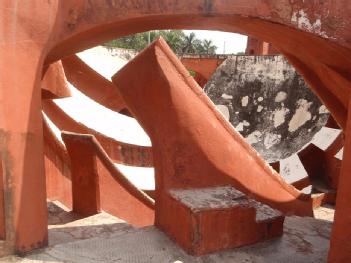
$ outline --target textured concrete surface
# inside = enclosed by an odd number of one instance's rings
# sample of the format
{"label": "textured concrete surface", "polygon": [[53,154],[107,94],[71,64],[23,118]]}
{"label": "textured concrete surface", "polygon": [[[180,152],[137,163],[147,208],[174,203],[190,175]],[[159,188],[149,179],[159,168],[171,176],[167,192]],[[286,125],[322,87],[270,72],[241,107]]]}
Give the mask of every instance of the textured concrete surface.
{"label": "textured concrete surface", "polygon": [[175,199],[179,201],[191,210],[195,212],[199,211],[208,210],[217,210],[230,208],[237,207],[251,207],[255,208],[256,212],[256,222],[263,221],[278,217],[282,215],[279,211],[261,203],[249,198],[243,193],[230,186],[226,186],[224,187],[201,188],[197,189],[177,190],[170,190],[170,195]]}
{"label": "textured concrete surface", "polygon": [[237,56],[229,58],[220,65],[207,84],[204,89],[206,93],[230,122],[257,151],[269,162],[274,162],[288,157],[299,150],[307,143],[312,140],[313,136],[324,126],[329,115],[325,107],[307,86],[302,78],[282,55],[274,56]]}
{"label": "textured concrete surface", "polygon": [[178,247],[165,235],[155,227],[136,229],[118,219],[103,213],[89,218],[74,220],[77,218],[56,205],[49,206],[50,218],[50,244],[49,248],[37,251],[24,257],[11,257],[1,258],[0,262],[82,262],[86,263],[101,262],[156,263],[204,263],[255,262],[259,263],[266,262],[292,262],[296,263],[303,262],[326,262],[331,225],[326,219],[330,219],[335,211],[331,208],[323,208],[315,214],[319,214],[320,219],[293,217],[287,217],[284,226],[284,235],[280,238],[250,246],[235,249],[200,257],[189,256]]}
{"label": "textured concrete surface", "polygon": [[133,227],[122,220],[103,212],[99,214],[84,218],[82,218],[78,215],[69,211],[68,209],[58,202],[48,202],[49,222],[49,246],[93,238],[98,237],[104,238],[108,237],[113,233],[121,232],[124,233],[135,229]]}

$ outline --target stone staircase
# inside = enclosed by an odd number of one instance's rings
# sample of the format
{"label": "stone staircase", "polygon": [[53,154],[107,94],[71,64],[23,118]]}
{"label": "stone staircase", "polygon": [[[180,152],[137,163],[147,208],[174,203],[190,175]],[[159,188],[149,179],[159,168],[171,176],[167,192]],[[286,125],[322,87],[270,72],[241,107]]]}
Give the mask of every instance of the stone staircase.
{"label": "stone staircase", "polygon": [[159,220],[157,225],[176,241],[185,250],[190,254],[197,255],[201,255],[225,249],[233,248],[255,243],[276,237],[281,236],[283,232],[283,228],[284,216],[278,211],[268,206],[254,200],[248,197],[243,193],[230,186],[214,187],[191,189],[177,189],[169,190],[168,195],[163,202],[169,207],[168,211]]}

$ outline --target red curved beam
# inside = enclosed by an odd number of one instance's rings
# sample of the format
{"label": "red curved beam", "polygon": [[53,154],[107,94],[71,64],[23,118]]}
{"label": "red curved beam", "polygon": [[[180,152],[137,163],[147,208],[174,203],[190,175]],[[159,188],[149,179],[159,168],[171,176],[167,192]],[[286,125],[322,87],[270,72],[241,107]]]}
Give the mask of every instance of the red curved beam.
{"label": "red curved beam", "polygon": [[73,211],[85,215],[90,215],[103,210],[122,219],[136,226],[144,226],[153,224],[154,218],[154,201],[147,195],[132,184],[118,169],[110,159],[93,135],[78,134],[66,132],[62,132],[62,138],[66,145],[71,159],[72,167],[72,182],[73,204]]}
{"label": "red curved beam", "polygon": [[[328,108],[339,124],[345,130],[347,114],[351,69],[351,49],[350,32],[347,28],[351,23],[347,9],[343,1],[316,3],[309,1],[286,4],[286,0],[272,1],[259,0],[254,3],[228,2],[218,0],[210,1],[197,0],[193,1],[179,1],[175,2],[170,0],[141,2],[137,5],[127,4],[124,0],[110,2],[71,2],[65,1],[60,5],[61,17],[56,28],[60,28],[53,37],[52,48],[47,57],[47,62],[51,62],[73,53],[118,37],[144,31],[156,29],[197,29],[220,30],[250,35],[273,44],[278,50],[287,55],[295,55],[295,59],[288,58],[298,69],[307,82]],[[318,18],[321,24],[319,29],[312,29],[307,26],[301,26],[301,18],[313,24]],[[343,17],[330,28],[329,17]]]}
{"label": "red curved beam", "polygon": [[322,190],[333,189],[337,190],[342,161],[334,156],[341,150],[344,145],[344,135],[342,131],[324,152],[322,149],[321,149],[313,144],[311,144],[304,149],[298,153],[299,158],[303,165],[308,175],[310,182],[317,187],[324,189]]}
{"label": "red curved beam", "polygon": [[58,200],[66,206],[70,208],[72,207],[71,180],[71,166],[69,156],[64,145],[57,138],[43,117],[43,126],[44,148],[45,171],[46,187],[47,198],[51,200]]}
{"label": "red curved beam", "polygon": [[68,81],[84,94],[92,99],[98,103],[114,111],[119,112],[126,108],[125,104],[119,93],[117,88],[108,80],[95,71],[85,63],[76,55],[71,55],[73,56],[66,57],[62,59],[62,64]]}
{"label": "red curved beam", "polygon": [[66,149],[64,145],[59,141],[54,133],[48,124],[44,117],[43,118],[43,136],[45,143],[53,149],[56,155],[62,159],[62,160],[68,164],[69,164],[69,157]]}
{"label": "red curved beam", "polygon": [[42,98],[45,99],[55,99],[69,97],[71,96],[71,93],[69,89],[67,84],[65,74],[62,65],[61,61],[57,61],[46,68],[41,84],[42,92]]}
{"label": "red curved beam", "polygon": [[48,100],[42,101],[42,106],[45,113],[60,130],[64,130],[78,133],[82,133],[91,134],[95,136],[112,160],[116,161],[115,162],[127,165],[143,167],[153,167],[152,147],[134,145],[117,141],[83,125],[83,124],[75,121],[61,109],[52,101]]}
{"label": "red curved beam", "polygon": [[184,66],[189,70],[193,70],[196,74],[195,79],[199,84],[202,88],[203,88],[208,81],[216,70],[220,64],[222,64],[225,59],[226,58],[220,57],[209,57],[212,55],[210,55],[206,57],[206,55],[202,56],[201,55],[199,56],[189,56],[181,57],[181,61]]}
{"label": "red curved beam", "polygon": [[[307,215],[312,215],[312,199],[284,181],[278,173],[274,171],[224,118],[216,109],[213,104],[196,83],[185,68],[161,38],[140,54],[113,77],[113,82],[119,89],[130,110],[142,125],[152,140],[154,155],[154,164],[156,172],[156,181],[161,192],[173,188],[187,188],[210,187],[231,184],[239,190],[256,199],[288,214]],[[138,68],[138,77],[134,77],[134,72]],[[156,197],[159,202],[159,197],[157,192]]]}
{"label": "red curved beam", "polygon": [[[9,226],[7,240],[10,251],[24,252],[45,245],[47,241],[46,205],[43,173],[40,86],[40,81],[44,61],[53,62],[65,56],[117,37],[151,29],[191,28],[220,30],[251,35],[271,43],[288,54],[294,54],[301,65],[309,65],[308,69],[314,73],[311,78],[320,78],[321,87],[316,80],[312,87],[345,131],[346,126],[351,70],[350,4],[348,0],[328,1],[289,1],[285,0],[269,1],[265,0],[249,1],[196,0],[190,1],[156,0],[134,1],[117,0],[111,1],[86,1],[82,0],[60,1],[31,0],[27,5],[18,5],[17,1],[1,1],[1,17],[6,21],[12,21],[14,25],[1,32],[1,46],[4,51],[0,55],[0,64],[3,77],[1,84],[4,88],[1,93],[2,118],[0,123],[2,132],[2,166],[11,168],[5,188],[12,196],[5,209]],[[348,175],[350,151],[347,149],[351,138],[346,138],[343,166],[341,180],[342,190],[338,196],[339,202],[334,225],[338,228],[334,233],[338,240],[333,238],[331,260],[343,259],[347,261],[350,257],[349,230],[350,218],[346,216],[351,182]],[[310,23],[321,22],[315,27],[305,26],[306,18]],[[36,229],[35,233],[27,229]],[[4,158],[5,154],[12,158]],[[304,74],[307,79],[309,74]]]}

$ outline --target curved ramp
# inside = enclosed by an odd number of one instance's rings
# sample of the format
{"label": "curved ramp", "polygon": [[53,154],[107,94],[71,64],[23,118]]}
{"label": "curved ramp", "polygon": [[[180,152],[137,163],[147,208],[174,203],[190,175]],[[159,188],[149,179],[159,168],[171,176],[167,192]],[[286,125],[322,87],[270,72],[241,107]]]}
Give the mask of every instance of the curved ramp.
{"label": "curved ramp", "polygon": [[62,59],[62,64],[68,81],[84,94],[98,103],[116,112],[121,112],[119,111],[125,110],[125,104],[118,91],[113,85],[113,83],[102,76],[95,71],[84,62],[76,55],[72,55]]}
{"label": "curved ramp", "polygon": [[154,201],[146,194],[133,185],[118,169],[110,159],[107,154],[98,142],[93,135],[69,133],[70,132],[62,132],[62,138],[65,143],[71,162],[71,170],[73,205],[73,211],[86,216],[94,214],[103,210],[132,224],[138,226],[144,226],[153,224],[154,218]]}
{"label": "curved ramp", "polygon": [[127,165],[143,167],[153,167],[152,147],[134,145],[117,141],[94,130],[87,127],[81,123],[77,122],[67,114],[58,106],[54,102],[50,100],[46,100],[42,102],[42,106],[45,113],[53,122],[60,130],[64,130],[79,133],[86,133],[94,135],[101,144],[104,149],[107,153],[115,162]]}
{"label": "curved ramp", "polygon": [[[274,171],[224,118],[216,109],[214,105],[196,83],[163,39],[159,39],[118,72],[112,79],[132,113],[139,121],[150,137],[153,145],[154,163],[156,174],[156,196],[157,202],[162,202],[157,196],[170,189],[211,187],[231,184],[239,190],[256,199],[288,214],[305,215],[312,215],[312,199],[287,183]],[[134,77],[137,69],[138,77]]]}
{"label": "curved ramp", "polygon": [[63,143],[58,140],[53,131],[52,131],[44,117],[43,118],[43,127],[44,149],[44,158],[45,170],[46,188],[47,198],[50,200],[58,200],[67,207],[72,208],[71,179],[71,168],[69,156],[65,147]]}

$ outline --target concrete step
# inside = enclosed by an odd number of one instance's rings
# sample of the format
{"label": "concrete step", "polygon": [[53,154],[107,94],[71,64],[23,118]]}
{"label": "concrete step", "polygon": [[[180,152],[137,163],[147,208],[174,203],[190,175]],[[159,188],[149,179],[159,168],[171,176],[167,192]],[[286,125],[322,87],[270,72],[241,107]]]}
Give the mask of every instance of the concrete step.
{"label": "concrete step", "polygon": [[284,216],[278,211],[268,206],[249,198],[243,193],[230,186],[216,187],[193,189],[172,189],[165,195],[164,202],[169,209],[159,216],[158,226],[168,234],[172,238],[184,249],[189,253],[195,255],[201,255],[226,249],[238,247],[259,242],[282,235],[283,229]]}

